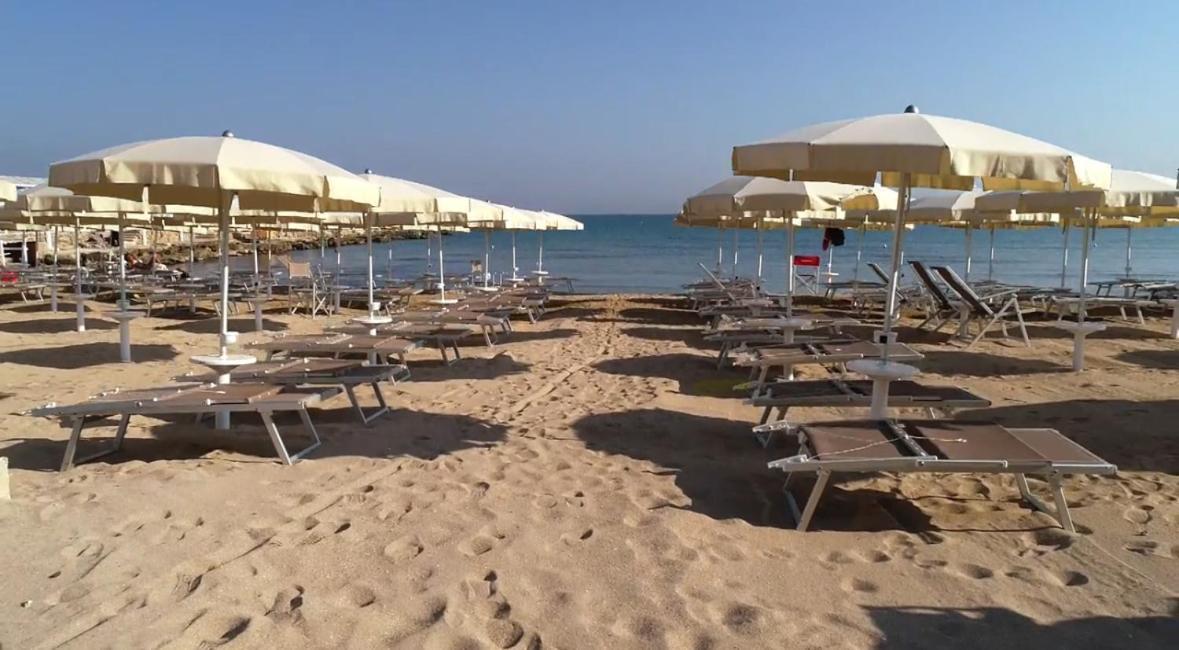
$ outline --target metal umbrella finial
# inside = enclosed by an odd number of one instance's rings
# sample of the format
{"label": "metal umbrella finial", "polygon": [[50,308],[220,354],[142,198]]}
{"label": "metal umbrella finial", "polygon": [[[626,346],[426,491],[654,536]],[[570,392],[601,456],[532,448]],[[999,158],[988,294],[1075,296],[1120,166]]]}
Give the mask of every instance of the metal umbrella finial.
{"label": "metal umbrella finial", "polygon": [[919,114],[920,112],[919,108],[913,104],[909,104],[903,112],[907,114]]}
{"label": "metal umbrella finial", "polygon": [[225,130],[222,134],[221,133],[222,137],[231,138],[235,137],[234,133],[230,130]]}
{"label": "metal umbrella finial", "polygon": [[362,173],[367,174],[374,174],[373,170],[370,168],[365,168],[364,172]]}

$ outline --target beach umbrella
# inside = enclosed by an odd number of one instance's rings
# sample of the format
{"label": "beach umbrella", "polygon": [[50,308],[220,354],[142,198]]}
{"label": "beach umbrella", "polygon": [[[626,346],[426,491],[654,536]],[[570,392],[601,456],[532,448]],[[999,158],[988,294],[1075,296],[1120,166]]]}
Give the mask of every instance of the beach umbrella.
{"label": "beach umbrella", "polygon": [[[698,215],[721,214],[734,214],[738,212],[766,213],[804,210],[815,211],[836,210],[842,198],[858,191],[868,191],[861,186],[819,182],[811,183],[792,182],[769,178],[746,176],[734,176],[725,179],[689,197],[684,203],[683,212]],[[758,236],[758,279],[761,279],[762,238]],[[734,230],[734,275],[736,274],[737,234],[738,230]],[[758,228],[756,222],[748,225],[760,233],[765,229]]]}
{"label": "beach umbrella", "polygon": [[[1066,191],[1052,191],[1005,193],[988,200],[999,205],[1010,206],[1020,212],[1053,211],[1066,215],[1066,221],[1076,220],[1083,227],[1077,317],[1076,323],[1062,323],[1063,327],[1072,331],[1074,335],[1073,367],[1077,372],[1084,369],[1084,342],[1087,335],[1105,329],[1102,323],[1085,322],[1090,240],[1098,227],[1126,227],[1127,231],[1140,218],[1159,218],[1179,214],[1179,191],[1169,178],[1147,173],[1123,170],[1112,170],[1110,184],[1104,188],[1070,188]],[[1127,238],[1127,266],[1129,270],[1130,242]]]}
{"label": "beach umbrella", "polygon": [[[237,338],[228,331],[229,229],[230,214],[237,208],[248,210],[291,210],[315,213],[324,210],[365,210],[380,201],[378,187],[336,166],[309,155],[265,143],[237,138],[228,130],[219,137],[180,137],[124,144],[51,164],[48,183],[84,194],[141,200],[146,206],[154,202],[218,208],[221,262],[220,339],[218,355],[196,357],[192,360],[217,370],[221,382],[228,382],[231,368],[254,362],[253,356],[229,354],[229,345]],[[228,414],[218,416],[217,428],[228,428]]]}
{"label": "beach umbrella", "polygon": [[[1051,144],[991,126],[960,119],[922,114],[912,105],[905,112],[810,125],[769,140],[733,147],[732,166],[735,174],[798,180],[820,180],[871,185],[879,178],[882,185],[898,188],[899,196],[894,229],[891,271],[883,330],[878,333],[876,339],[887,344],[894,340],[893,327],[905,221],[913,187],[972,190],[980,180],[984,189],[1022,189],[1053,190],[1086,187],[1109,187],[1111,167]],[[916,369],[888,361],[887,346],[881,360],[854,364],[856,369],[874,380],[872,415],[878,419],[886,416],[888,381],[916,374]]]}
{"label": "beach umbrella", "polygon": [[745,223],[762,231],[768,225],[765,220],[779,214],[786,231],[786,306],[788,318],[793,315],[795,227],[801,219],[791,215],[801,215],[805,218],[814,218],[818,213],[852,209],[875,209],[895,207],[895,195],[892,191],[861,185],[816,181],[789,181],[772,178],[736,176],[723,180],[688,198],[684,204],[683,213],[700,217],[743,214],[743,218],[732,220],[736,228]]}
{"label": "beach umbrella", "polygon": [[511,255],[514,280],[517,273],[516,241],[515,232],[523,230],[535,230],[539,227],[537,221],[539,217],[536,213],[503,205],[490,204],[499,211],[490,215],[485,215],[470,221],[465,225],[471,230],[482,231],[484,235],[483,288],[490,291],[491,271],[490,259],[491,243],[491,232],[496,231],[507,231],[511,233]]}
{"label": "beach umbrella", "polygon": [[0,203],[8,201],[16,201],[18,194],[16,185],[9,181],[0,178]]}
{"label": "beach umbrella", "polygon": [[[150,207],[139,202],[117,198],[78,194],[64,188],[41,184],[22,191],[16,200],[5,207],[24,212],[33,221],[57,217],[75,218],[75,258],[76,265],[75,282],[77,331],[85,331],[85,296],[82,291],[80,249],[77,244],[82,214],[91,222],[115,226],[118,234],[119,297],[115,311],[107,314],[119,322],[120,338],[120,359],[124,362],[131,362],[130,321],[140,315],[137,311],[132,310],[127,299],[124,225],[130,222],[150,224]],[[50,290],[56,292],[56,279]],[[58,271],[54,268],[55,277]]]}
{"label": "beach umbrella", "polygon": [[548,274],[543,269],[544,231],[579,231],[584,229],[584,224],[567,216],[542,210],[535,212],[538,216],[538,253],[537,268],[534,274],[541,278]]}
{"label": "beach umbrella", "polygon": [[442,189],[411,181],[375,174],[369,169],[360,177],[380,188],[381,201],[370,210],[370,221],[366,226],[369,245],[369,289],[370,317],[376,318],[373,302],[373,279],[371,245],[371,227],[434,226],[439,236],[438,251],[440,297],[436,304],[451,304],[458,301],[446,298],[442,231],[449,226],[465,226],[468,220],[475,218],[492,218],[498,212],[497,208],[486,202],[459,195]]}

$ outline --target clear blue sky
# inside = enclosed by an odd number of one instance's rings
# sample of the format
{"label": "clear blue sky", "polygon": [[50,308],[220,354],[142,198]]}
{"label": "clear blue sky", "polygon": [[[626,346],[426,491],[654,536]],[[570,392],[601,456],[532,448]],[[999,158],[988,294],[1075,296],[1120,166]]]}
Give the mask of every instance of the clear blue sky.
{"label": "clear blue sky", "polygon": [[819,121],[896,111],[914,102],[926,112],[978,120],[1031,135],[1125,167],[1173,175],[1179,162],[1179,3],[1173,0],[936,2],[866,2],[520,1],[312,2],[286,1],[106,2],[5,0],[0,59],[7,64],[0,113],[0,174],[44,175],[51,161],[132,140],[233,130],[239,135],[306,151],[358,172],[366,167],[500,202],[570,212],[672,212],[685,197],[728,174],[730,147]]}

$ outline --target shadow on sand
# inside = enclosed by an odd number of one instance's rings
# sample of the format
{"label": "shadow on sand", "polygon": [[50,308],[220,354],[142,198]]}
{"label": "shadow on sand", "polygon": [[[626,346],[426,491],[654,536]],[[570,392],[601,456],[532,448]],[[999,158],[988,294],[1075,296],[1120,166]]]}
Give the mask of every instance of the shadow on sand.
{"label": "shadow on sand", "polygon": [[[76,331],[76,319],[72,316],[69,317],[46,318],[0,323],[0,332],[15,334],[56,334]],[[85,324],[88,331],[111,330],[119,328],[117,323],[93,318],[87,318]]]}
{"label": "shadow on sand", "polygon": [[[661,409],[639,409],[586,416],[573,424],[574,433],[592,449],[652,462],[674,475],[677,486],[690,502],[682,508],[720,520],[741,519],[751,524],[794,528],[782,491],[784,475],[765,466],[769,460],[792,454],[794,450],[782,447],[766,451],[753,441],[749,423]],[[828,530],[894,530],[898,528],[920,531],[929,529],[929,519],[913,504],[881,491],[868,489],[841,490],[837,481],[828,488],[816,517],[816,527]]]}
{"label": "shadow on sand", "polygon": [[[213,318],[201,318],[160,326],[155,329],[163,331],[179,331],[196,334],[220,334],[220,320],[214,316]],[[256,332],[253,316],[245,317],[239,315],[228,318],[228,330],[246,333]],[[264,317],[263,321],[264,331],[269,332],[285,331],[289,329],[289,325],[285,322],[268,319]]]}
{"label": "shadow on sand", "polygon": [[[119,344],[115,342],[96,342],[92,343],[63,346],[13,350],[0,353],[0,363],[10,363],[68,370],[119,362]],[[169,360],[174,359],[178,353],[174,346],[159,344],[131,344],[131,355],[134,362]]]}
{"label": "shadow on sand", "polygon": [[1168,423],[1179,421],[1179,400],[1146,401],[1085,399],[988,408],[962,412],[962,419],[996,421],[1008,427],[1052,427],[1123,470],[1164,472],[1170,474],[1179,474],[1179,440]]}
{"label": "shadow on sand", "polygon": [[486,380],[528,372],[530,368],[529,364],[517,361],[508,353],[502,351],[490,358],[477,358],[465,357],[451,365],[447,365],[440,360],[430,361],[411,361],[412,382],[432,382],[454,380]]}
{"label": "shadow on sand", "polygon": [[[311,415],[323,443],[307,459],[350,456],[377,458],[413,457],[427,460],[467,448],[492,445],[504,439],[507,430],[501,425],[491,424],[463,415],[440,414],[402,409],[391,412],[367,427],[359,424],[351,408],[312,409]],[[132,426],[153,423],[150,438],[127,437],[121,451],[94,461],[114,464],[131,461],[183,460],[201,458],[216,449],[247,456],[234,462],[279,463],[262,422],[256,415],[235,414],[231,432],[215,431],[206,424],[195,424],[190,416],[170,418],[166,420],[133,417]],[[59,468],[69,432],[63,428],[57,440],[19,439],[4,449],[14,468],[55,472]],[[78,448],[79,458],[111,444],[117,418],[91,424]],[[304,447],[310,440],[296,415],[287,413],[276,416],[275,420],[288,449],[293,452]]]}
{"label": "shadow on sand", "polygon": [[874,647],[880,650],[938,649],[943,648],[993,650],[997,648],[1068,648],[1075,650],[1105,648],[1133,648],[1140,650],[1171,648],[1179,634],[1179,619],[1175,615],[1128,618],[1101,616],[1063,620],[1055,623],[1040,623],[1018,612],[996,607],[961,609],[934,607],[867,607],[866,611],[882,636]]}
{"label": "shadow on sand", "polygon": [[593,369],[610,374],[650,378],[664,378],[678,382],[680,392],[689,395],[729,398],[743,398],[748,396],[748,391],[733,391],[733,386],[748,381],[749,377],[746,371],[730,368],[716,369],[715,358],[685,353],[668,354],[608,359],[593,363]]}
{"label": "shadow on sand", "polygon": [[919,364],[923,371],[945,375],[961,375],[979,377],[1057,373],[1071,372],[1071,366],[1058,365],[1045,360],[1022,358],[1018,356],[1018,350],[1024,349],[1021,345],[1018,349],[1013,348],[1012,356],[1003,356],[994,354],[961,350],[940,350],[924,351],[925,357]]}
{"label": "shadow on sand", "polygon": [[1115,356],[1117,360],[1147,368],[1170,370],[1179,369],[1179,350],[1137,350],[1123,352]]}

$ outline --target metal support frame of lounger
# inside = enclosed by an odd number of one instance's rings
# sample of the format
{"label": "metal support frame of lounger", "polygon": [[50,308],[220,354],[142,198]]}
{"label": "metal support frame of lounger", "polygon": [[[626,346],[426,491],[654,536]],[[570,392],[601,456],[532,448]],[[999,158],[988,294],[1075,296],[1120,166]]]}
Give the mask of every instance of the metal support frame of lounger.
{"label": "metal support frame of lounger", "polygon": [[[799,531],[807,531],[829,479],[835,473],[915,472],[1012,474],[1022,498],[1035,509],[1047,514],[1066,530],[1075,531],[1068,505],[1063,493],[1061,477],[1068,474],[1114,474],[1118,469],[1053,429],[1008,429],[996,424],[943,421],[877,421],[865,420],[800,425],[795,431],[800,443],[800,454],[770,462],[767,466],[787,472],[786,497]],[[815,472],[818,478],[802,511],[789,490],[791,477],[800,472]],[[1054,508],[1032,493],[1027,482],[1028,475],[1045,480],[1053,497]]]}
{"label": "metal support frame of lounger", "polygon": [[[1018,290],[1012,289],[1005,290],[986,296],[979,296],[966,282],[961,279],[953,269],[945,266],[936,266],[932,268],[962,300],[964,304],[963,314],[959,327],[959,335],[965,337],[969,335],[968,330],[969,325],[976,317],[981,323],[979,333],[967,344],[966,349],[973,347],[997,322],[1000,326],[1003,334],[1007,338],[1007,323],[1003,318],[1011,311],[1016,317],[1022,338],[1026,346],[1031,347],[1019,302]],[[1003,299],[1001,307],[996,311],[988,302],[997,298]]]}
{"label": "metal support frame of lounger", "polygon": [[[1086,296],[1084,303],[1086,310],[1104,307],[1116,307],[1119,311],[1122,320],[1129,322],[1136,322],[1140,325],[1146,325],[1143,307],[1157,307],[1159,303],[1149,300],[1129,298]],[[1057,312],[1057,322],[1064,320],[1066,310],[1074,313],[1079,311],[1082,301],[1078,296],[1049,296],[1046,313]],[[1130,318],[1125,309],[1132,308],[1135,312],[1135,318]]]}
{"label": "metal support frame of lounger", "polygon": [[[45,417],[59,417],[70,420],[71,432],[62,461],[61,471],[67,471],[76,464],[107,456],[120,450],[132,415],[155,416],[178,415],[196,415],[198,419],[205,414],[219,412],[258,413],[280,460],[286,465],[290,465],[321,445],[321,440],[306,408],[338,393],[337,388],[283,391],[282,387],[259,384],[219,385],[190,384],[164,388],[103,393],[85,402],[62,406],[50,404],[31,410],[30,415]],[[75,457],[77,448],[87,423],[104,420],[111,416],[119,416],[119,422],[112,445],[79,459]],[[313,442],[296,452],[290,453],[273,419],[274,412],[296,411]]]}
{"label": "metal support frame of lounger", "polygon": [[717,324],[705,331],[704,341],[721,344],[717,357],[717,367],[722,368],[733,350],[740,347],[757,346],[771,346],[782,344],[788,340],[792,343],[813,342],[821,342],[833,338],[827,335],[819,336],[809,335],[786,337],[785,333],[788,328],[792,332],[798,330],[806,331],[829,330],[834,337],[843,336],[842,328],[860,325],[860,321],[848,318],[838,318],[801,314],[792,318],[810,321],[806,327],[797,327],[798,321],[792,321],[784,317],[756,317],[734,320],[721,319]]}
{"label": "metal support frame of lounger", "polygon": [[302,335],[280,336],[269,340],[252,343],[246,347],[265,352],[267,361],[279,356],[296,357],[325,356],[338,358],[345,354],[375,355],[378,361],[386,363],[390,356],[396,356],[401,365],[406,365],[406,354],[422,345],[416,336],[413,340],[400,337],[340,334],[327,334],[323,335]]}
{"label": "metal support frame of lounger", "polygon": [[[882,345],[871,341],[849,340],[830,340],[786,345],[769,348],[753,348],[734,357],[734,366],[750,367],[750,381],[733,387],[737,390],[753,389],[752,397],[757,397],[767,384],[769,369],[780,366],[788,377],[794,366],[806,364],[837,365],[842,375],[846,371],[845,364],[850,361],[881,356],[884,349]],[[894,342],[889,349],[889,358],[898,361],[915,361],[924,358],[923,354],[904,344]]]}
{"label": "metal support frame of lounger", "polygon": [[[409,378],[409,370],[403,365],[367,365],[360,361],[351,361],[303,358],[294,360],[268,361],[234,368],[230,373],[231,382],[256,382],[287,386],[337,386],[343,389],[349,400],[352,408],[364,425],[368,425],[391,410],[379,385],[386,381],[393,383]],[[355,392],[360,385],[369,385],[379,405],[370,412],[365,412]],[[213,381],[213,376],[180,376],[178,381]]]}
{"label": "metal support frame of lounger", "polygon": [[[747,404],[764,408],[758,425],[753,427],[754,437],[765,447],[769,447],[777,433],[782,432],[789,434],[793,427],[786,418],[789,408],[812,407],[845,408],[870,406],[873,387],[872,380],[851,380],[839,378],[802,381],[776,382],[767,385],[761,394],[746,400]],[[906,380],[891,381],[888,406],[892,408],[926,408],[933,418],[937,412],[947,415],[959,409],[990,407],[990,401],[967,390],[952,386],[929,386]],[[770,416],[776,408],[778,413],[777,420],[770,422]]]}

